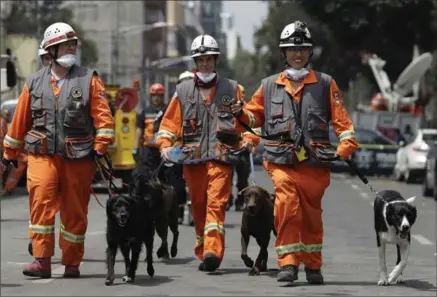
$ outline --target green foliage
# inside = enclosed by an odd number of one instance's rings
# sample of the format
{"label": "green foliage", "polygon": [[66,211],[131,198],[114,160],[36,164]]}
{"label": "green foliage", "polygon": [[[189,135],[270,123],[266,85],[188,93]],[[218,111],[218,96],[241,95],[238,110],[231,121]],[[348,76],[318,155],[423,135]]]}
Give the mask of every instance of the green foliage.
{"label": "green foliage", "polygon": [[432,50],[435,46],[434,41],[436,37],[436,25],[431,26],[435,20],[435,9],[433,0],[323,0],[296,0],[282,1],[269,1],[269,10],[268,15],[261,27],[255,34],[255,46],[258,58],[257,69],[266,76],[280,71],[284,65],[284,60],[281,56],[278,47],[280,34],[285,25],[299,19],[305,21],[309,25],[316,46],[321,47],[322,51],[320,57],[312,61],[316,69],[332,74],[342,89],[347,88],[349,80],[354,78],[360,72],[374,80],[369,67],[361,64],[361,54],[368,52],[375,53],[384,58],[387,62],[385,69],[393,82],[411,60],[414,43],[419,45],[422,52]]}
{"label": "green foliage", "polygon": [[[82,65],[87,66],[93,66],[98,60],[96,45],[93,41],[83,38],[83,31],[80,25],[72,23],[73,16],[72,11],[67,8],[62,8],[61,6],[64,1],[58,0],[57,1],[51,0],[37,1],[27,0],[20,0],[16,1],[13,1],[10,13],[3,21],[2,24],[6,34],[19,34],[31,37],[34,37],[41,41],[45,30],[48,26],[56,22],[65,22],[70,24],[76,31],[82,42]],[[41,4],[38,6],[38,2]]]}

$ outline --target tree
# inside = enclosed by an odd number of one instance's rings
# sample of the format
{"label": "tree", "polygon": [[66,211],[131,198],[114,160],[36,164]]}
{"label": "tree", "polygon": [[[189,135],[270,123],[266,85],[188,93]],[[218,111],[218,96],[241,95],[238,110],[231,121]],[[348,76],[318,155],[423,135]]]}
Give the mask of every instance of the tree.
{"label": "tree", "polygon": [[[79,25],[72,22],[73,16],[72,11],[67,8],[61,8],[61,4],[65,1],[44,0],[39,5],[39,1],[25,0],[12,1],[12,4],[10,14],[3,20],[2,24],[6,34],[23,34],[21,35],[37,38],[40,42],[45,29],[50,25],[56,22],[65,22],[70,24],[76,31],[79,36],[84,36],[82,28]],[[98,58],[97,53],[96,46],[94,42],[85,38],[81,37],[82,47],[82,65],[87,66],[92,66],[96,63]]]}
{"label": "tree", "polygon": [[283,60],[279,53],[278,46],[280,34],[285,25],[297,19],[307,22],[311,30],[315,44],[321,47],[322,51],[319,59],[313,61],[317,68],[333,75],[341,88],[347,89],[349,80],[355,77],[357,73],[361,72],[374,81],[369,66],[361,64],[361,55],[366,52],[375,53],[387,60],[386,71],[393,82],[411,60],[414,43],[418,44],[422,51],[432,50],[435,33],[431,28],[432,14],[434,10],[433,0],[394,0],[390,1],[378,0],[357,0],[353,1],[343,0],[296,0],[282,1],[278,0],[270,2],[268,16],[262,26],[255,34],[255,45],[256,49],[266,48],[260,56],[259,66],[261,71],[270,74],[277,72],[283,67]]}

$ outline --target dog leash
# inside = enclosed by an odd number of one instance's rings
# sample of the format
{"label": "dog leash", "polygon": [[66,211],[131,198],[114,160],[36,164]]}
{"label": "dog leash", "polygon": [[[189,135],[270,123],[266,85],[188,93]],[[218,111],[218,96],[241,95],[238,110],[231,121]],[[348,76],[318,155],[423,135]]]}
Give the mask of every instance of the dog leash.
{"label": "dog leash", "polygon": [[378,193],[372,186],[364,175],[358,168],[355,163],[351,160],[344,160],[348,165],[352,171],[356,174],[363,183],[368,186],[368,187],[374,194],[378,195]]}
{"label": "dog leash", "polygon": [[251,170],[250,174],[252,185],[254,185],[255,187],[256,183],[255,169],[254,167],[253,154],[251,153],[249,153],[250,169]]}
{"label": "dog leash", "polygon": [[[168,163],[177,164],[187,165],[192,164],[196,164],[208,161],[212,161],[214,160],[221,161],[218,159],[224,156],[233,154],[236,155],[237,155],[244,151],[245,149],[243,148],[225,152],[212,157],[197,158],[195,159],[179,161],[175,162],[176,161],[161,161],[161,163]],[[158,170],[161,166],[161,164],[160,165],[158,168]]]}

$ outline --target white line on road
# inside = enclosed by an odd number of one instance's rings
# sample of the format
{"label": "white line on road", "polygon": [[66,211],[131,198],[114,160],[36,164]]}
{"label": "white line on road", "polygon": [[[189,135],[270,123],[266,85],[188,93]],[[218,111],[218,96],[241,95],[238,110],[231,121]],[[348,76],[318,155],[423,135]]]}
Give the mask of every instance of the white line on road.
{"label": "white line on road", "polygon": [[361,192],[360,195],[365,199],[369,199],[369,195],[367,193],[363,192]]}
{"label": "white line on road", "polygon": [[87,231],[86,236],[90,236],[103,235],[107,233],[104,231],[91,231],[93,232],[88,232]]}
{"label": "white line on road", "polygon": [[426,237],[419,234],[412,234],[414,235],[410,235],[421,244],[424,245],[433,245],[433,243],[428,239]]}
{"label": "white line on road", "polygon": [[351,186],[354,190],[358,190],[361,188],[357,185],[353,184],[351,184]]}

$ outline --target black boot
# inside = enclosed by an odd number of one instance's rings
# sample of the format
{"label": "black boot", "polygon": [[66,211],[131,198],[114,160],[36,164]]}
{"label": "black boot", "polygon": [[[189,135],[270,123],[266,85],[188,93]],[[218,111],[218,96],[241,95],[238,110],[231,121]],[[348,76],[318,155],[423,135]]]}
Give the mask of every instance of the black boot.
{"label": "black boot", "polygon": [[312,270],[314,269],[305,268],[307,282],[310,284],[324,284],[324,279],[320,269]]}
{"label": "black boot", "polygon": [[[205,254],[203,262],[204,270],[208,272],[212,272],[216,270],[220,266],[220,262],[217,256],[211,253],[206,253],[208,254]],[[200,271],[200,266],[199,269]]]}
{"label": "black boot", "polygon": [[277,281],[280,282],[292,282],[296,280],[298,280],[298,267],[294,265],[286,265],[282,267],[281,267],[280,271],[277,275]]}

